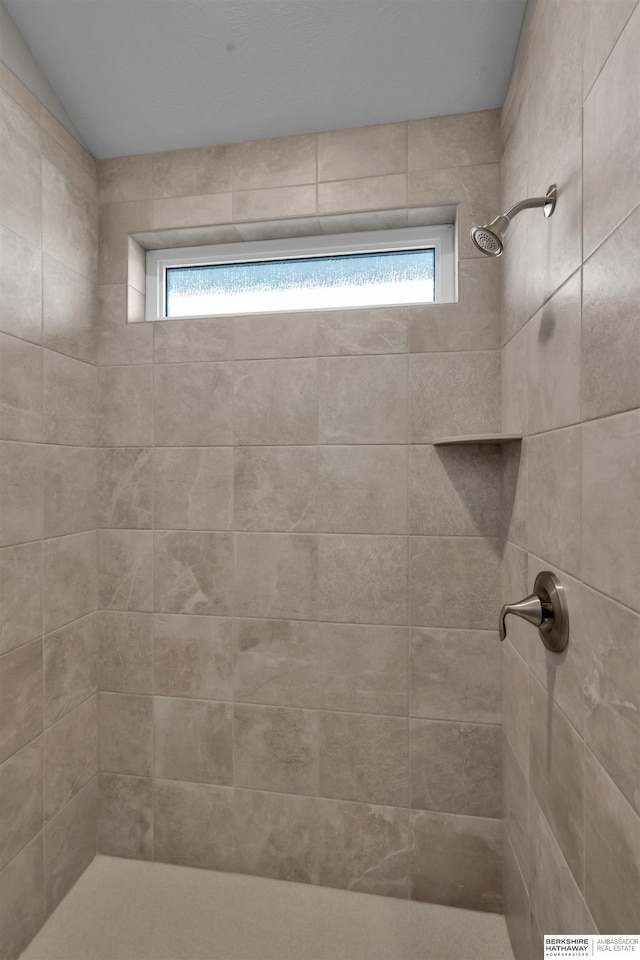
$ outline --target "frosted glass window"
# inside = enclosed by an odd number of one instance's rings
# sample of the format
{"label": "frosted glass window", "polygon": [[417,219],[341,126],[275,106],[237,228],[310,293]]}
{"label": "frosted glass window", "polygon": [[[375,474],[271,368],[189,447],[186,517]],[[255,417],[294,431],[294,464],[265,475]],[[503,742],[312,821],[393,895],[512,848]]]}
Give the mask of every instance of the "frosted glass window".
{"label": "frosted glass window", "polygon": [[171,267],[166,269],[166,317],[180,317],[307,310],[435,302],[435,250],[431,249],[405,250],[307,258],[207,265]]}

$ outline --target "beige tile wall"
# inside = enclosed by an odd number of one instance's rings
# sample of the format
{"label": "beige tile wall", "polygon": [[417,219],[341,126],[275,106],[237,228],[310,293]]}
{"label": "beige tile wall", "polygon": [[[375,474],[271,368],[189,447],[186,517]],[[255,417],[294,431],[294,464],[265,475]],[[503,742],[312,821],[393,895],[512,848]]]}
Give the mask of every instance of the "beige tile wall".
{"label": "beige tile wall", "polygon": [[[494,629],[500,550],[500,455],[495,447],[436,450],[434,436],[495,430],[500,423],[499,290],[498,264],[478,255],[467,239],[471,218],[491,215],[498,204],[499,113],[492,112],[98,162],[101,212],[99,380],[99,521],[101,850],[106,854],[149,858],[500,911],[501,907],[500,655]],[[197,238],[196,227],[219,223],[221,240],[356,227],[354,217],[369,211],[371,225],[406,221],[408,206],[460,204],[460,302],[436,306],[127,324],[127,287],[139,291],[137,260],[127,275],[128,235],[170,229],[166,244]]]}
{"label": "beige tile wall", "polygon": [[558,182],[559,204],[550,222],[533,213],[520,217],[506,245],[502,304],[504,429],[522,429],[525,436],[519,462],[514,452],[505,466],[508,541],[503,562],[503,593],[508,600],[526,595],[541,568],[555,569],[566,586],[571,619],[570,647],[562,656],[546,653],[534,630],[514,622],[503,652],[505,800],[505,907],[517,960],[541,959],[544,933],[636,933],[640,928],[640,308],[640,11],[635,0],[539,0],[503,111],[502,207]]}
{"label": "beige tile wall", "polygon": [[95,855],[97,836],[97,717],[96,448],[97,372],[96,363],[98,196],[95,163],[8,69],[0,62],[0,810],[0,956],[14,960]]}

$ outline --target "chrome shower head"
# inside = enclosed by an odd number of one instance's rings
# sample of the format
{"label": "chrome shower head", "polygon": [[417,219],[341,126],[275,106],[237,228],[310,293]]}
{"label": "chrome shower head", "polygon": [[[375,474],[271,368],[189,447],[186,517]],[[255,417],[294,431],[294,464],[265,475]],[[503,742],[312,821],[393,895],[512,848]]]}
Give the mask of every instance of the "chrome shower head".
{"label": "chrome shower head", "polygon": [[554,211],[557,199],[557,187],[551,184],[545,196],[526,199],[514,205],[506,214],[498,216],[487,225],[473,227],[470,232],[471,238],[476,247],[485,255],[497,257],[503,253],[504,247],[504,236],[513,218],[524,209],[543,207],[544,217],[550,217]]}

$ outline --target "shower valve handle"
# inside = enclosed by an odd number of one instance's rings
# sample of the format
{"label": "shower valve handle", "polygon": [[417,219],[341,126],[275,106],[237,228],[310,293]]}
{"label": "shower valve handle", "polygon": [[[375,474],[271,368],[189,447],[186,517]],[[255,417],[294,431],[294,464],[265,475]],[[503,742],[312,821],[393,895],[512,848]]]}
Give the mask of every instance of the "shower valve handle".
{"label": "shower valve handle", "polygon": [[512,604],[507,604],[502,607],[499,620],[499,633],[501,641],[506,640],[506,615],[513,614],[538,627],[541,639],[547,648],[558,654],[567,646],[569,631],[569,621],[564,589],[554,574],[548,571],[542,571],[536,578],[533,593],[522,600]]}

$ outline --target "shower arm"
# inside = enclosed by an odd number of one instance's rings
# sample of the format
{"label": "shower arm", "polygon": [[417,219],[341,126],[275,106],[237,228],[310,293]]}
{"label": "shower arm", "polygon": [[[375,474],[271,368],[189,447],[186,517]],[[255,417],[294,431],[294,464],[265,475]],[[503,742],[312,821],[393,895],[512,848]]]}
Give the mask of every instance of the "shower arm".
{"label": "shower arm", "polygon": [[505,219],[511,222],[516,215],[526,209],[544,207],[544,216],[548,219],[554,211],[557,199],[557,189],[555,185],[551,185],[546,195],[524,199],[515,204],[503,215],[495,220]]}

